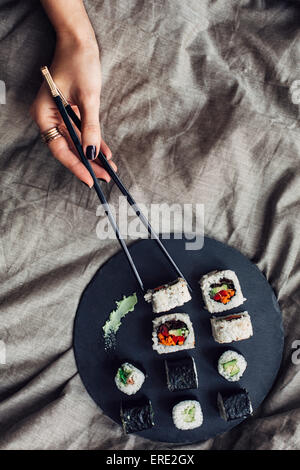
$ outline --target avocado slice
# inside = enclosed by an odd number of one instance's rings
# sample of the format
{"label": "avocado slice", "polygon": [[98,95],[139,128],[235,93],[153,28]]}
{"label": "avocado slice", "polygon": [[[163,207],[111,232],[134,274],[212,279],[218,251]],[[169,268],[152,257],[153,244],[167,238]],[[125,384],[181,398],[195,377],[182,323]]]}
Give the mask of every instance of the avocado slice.
{"label": "avocado slice", "polygon": [[223,285],[217,287],[211,288],[210,292],[210,296],[213,297],[220,291],[222,290],[226,290],[228,289],[228,285],[227,284],[223,284]]}
{"label": "avocado slice", "polygon": [[186,336],[188,330],[184,328],[180,328],[182,329],[177,329],[169,330],[169,334],[171,335],[178,336]]}
{"label": "avocado slice", "polygon": [[240,370],[237,364],[237,360],[235,359],[232,360],[222,364],[223,367],[226,372],[229,373],[229,376],[232,377],[237,374],[238,374]]}

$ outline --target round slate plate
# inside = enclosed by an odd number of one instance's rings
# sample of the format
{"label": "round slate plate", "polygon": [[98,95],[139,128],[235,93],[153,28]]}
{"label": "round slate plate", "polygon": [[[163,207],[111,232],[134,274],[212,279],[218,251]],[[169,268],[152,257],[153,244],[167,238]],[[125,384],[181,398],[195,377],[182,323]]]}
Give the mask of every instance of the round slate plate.
{"label": "round slate plate", "polygon": [[[192,443],[209,439],[239,424],[242,420],[226,423],[219,415],[216,402],[218,391],[233,391],[240,386],[248,389],[254,410],[258,407],[272,387],[281,362],[284,338],[281,313],[272,289],[259,269],[237,250],[210,238],[205,238],[202,250],[186,251],[184,239],[163,240],[164,244],[190,283],[193,289],[192,300],[183,306],[170,311],[188,313],[194,326],[196,345],[194,350],[160,355],[152,349],[152,320],[154,316],[150,305],[144,301],[123,252],[119,252],[101,267],[83,293],[76,315],[74,330],[74,352],[80,376],[88,392],[104,413],[121,425],[119,410],[121,399],[129,399],[123,394],[114,385],[114,377],[119,364],[126,360],[146,371],[147,377],[141,390],[128,400],[135,400],[144,395],[151,399],[154,411],[155,427],[137,434],[151,440],[182,444]],[[252,320],[254,335],[250,339],[225,345],[216,344],[211,334],[210,315],[204,308],[198,281],[202,275],[214,269],[233,269],[240,280],[242,291],[247,300],[241,307],[230,310],[230,312],[248,311]],[[154,288],[177,277],[153,240],[146,239],[133,243],[129,248],[146,288]],[[178,357],[187,353],[195,358],[200,388],[184,392],[168,392],[164,364],[164,358]],[[115,302],[135,292],[139,297],[134,311],[127,314],[117,334],[117,342],[115,351],[105,351],[102,328],[112,310],[116,308]],[[179,431],[173,424],[171,413],[174,404],[188,398],[198,399],[202,406],[204,421],[202,427],[189,431]],[[243,354],[249,364],[239,384],[229,383],[217,373],[217,360],[226,349],[233,349]]]}

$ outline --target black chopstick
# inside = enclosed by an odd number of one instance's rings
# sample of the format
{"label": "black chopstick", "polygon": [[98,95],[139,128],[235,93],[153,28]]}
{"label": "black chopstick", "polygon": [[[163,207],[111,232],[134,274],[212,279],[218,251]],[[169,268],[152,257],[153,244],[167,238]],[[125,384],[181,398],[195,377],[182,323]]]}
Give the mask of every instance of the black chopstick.
{"label": "black chopstick", "polygon": [[61,97],[58,91],[47,67],[42,67],[41,70],[49,86],[53,98],[70,135],[76,149],[83,163],[90,173],[94,182],[94,188],[100,200],[106,214],[112,226],[118,240],[125,254],[132,270],[139,284],[142,291],[144,291],[144,287],[136,267],[125,243],[121,236],[119,229],[111,211],[108,203],[104,195],[92,168],[89,161],[84,154],[81,143],[74,129],[64,105]]}
{"label": "black chopstick", "polygon": [[[147,228],[148,232],[151,236],[157,243],[159,247],[168,260],[172,265],[176,271],[178,275],[186,281],[188,286],[189,290],[192,291],[192,289],[188,282],[160,240],[159,237],[150,224],[127,189],[113,169],[109,163],[105,155],[100,151],[98,157],[103,167],[107,172],[118,187],[122,193],[126,198],[129,204],[134,210],[136,214],[140,219],[145,227]],[[64,103],[65,108],[67,112],[78,129],[81,132],[81,121],[70,105],[65,98],[59,88],[58,91]]]}

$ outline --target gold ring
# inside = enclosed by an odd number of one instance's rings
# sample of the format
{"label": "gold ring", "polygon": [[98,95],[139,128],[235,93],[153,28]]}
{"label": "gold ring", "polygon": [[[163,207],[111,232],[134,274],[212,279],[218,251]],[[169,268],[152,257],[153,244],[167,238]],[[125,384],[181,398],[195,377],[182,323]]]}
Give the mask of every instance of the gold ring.
{"label": "gold ring", "polygon": [[50,142],[57,139],[57,138],[64,137],[58,127],[54,127],[50,129],[41,133],[41,137],[44,143],[49,144],[49,142]]}

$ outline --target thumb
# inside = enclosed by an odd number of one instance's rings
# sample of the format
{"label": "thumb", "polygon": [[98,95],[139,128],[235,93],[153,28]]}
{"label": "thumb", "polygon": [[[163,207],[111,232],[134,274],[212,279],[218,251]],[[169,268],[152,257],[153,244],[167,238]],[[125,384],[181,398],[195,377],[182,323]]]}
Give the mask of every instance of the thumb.
{"label": "thumb", "polygon": [[81,116],[82,123],[81,128],[81,132],[82,144],[84,152],[87,158],[92,160],[96,158],[100,150],[101,140],[101,135],[99,117],[99,112],[100,104],[99,99],[95,99],[94,97],[90,97],[84,99],[79,107]]}

